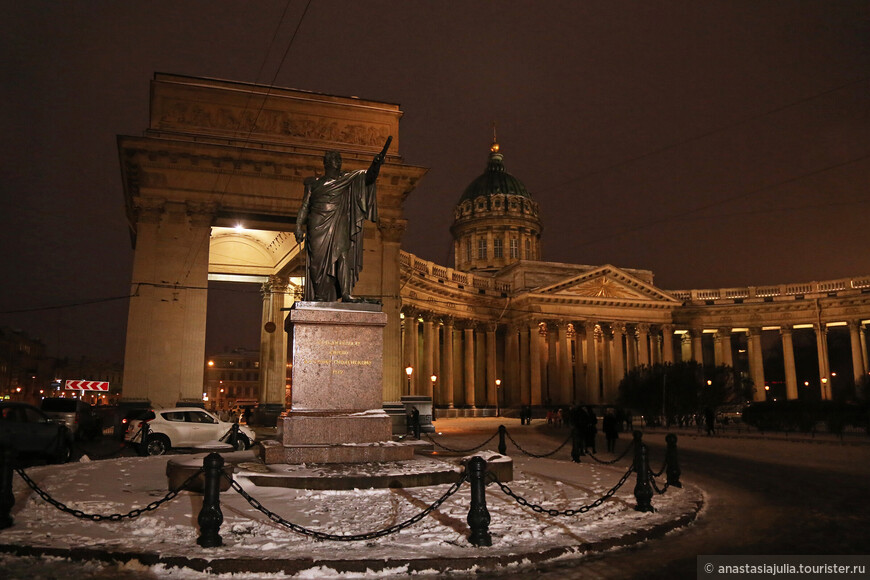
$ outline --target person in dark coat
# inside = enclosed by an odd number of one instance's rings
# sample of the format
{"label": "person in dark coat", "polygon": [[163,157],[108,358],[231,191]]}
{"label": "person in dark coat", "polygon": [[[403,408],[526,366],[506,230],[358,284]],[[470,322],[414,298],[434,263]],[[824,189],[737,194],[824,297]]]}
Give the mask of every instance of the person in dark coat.
{"label": "person in dark coat", "polygon": [[577,445],[579,455],[586,455],[586,436],[588,428],[588,415],[581,405],[576,405],[571,412],[571,419],[574,430],[578,438]]}
{"label": "person in dark coat", "polygon": [[715,415],[713,409],[708,406],[704,411],[707,435],[710,436],[715,434]]}
{"label": "person in dark coat", "polygon": [[613,413],[608,411],[605,415],[602,421],[602,428],[606,438],[607,450],[609,452],[615,452],[615,444],[618,437],[617,419]]}
{"label": "person in dark coat", "polygon": [[587,450],[590,446],[594,455],[596,451],[597,417],[592,406],[587,406],[586,411],[587,419],[585,435],[585,443]]}
{"label": "person in dark coat", "polygon": [[420,415],[419,411],[416,407],[412,407],[411,416],[411,425],[413,433],[415,439],[420,439],[421,429],[420,419]]}

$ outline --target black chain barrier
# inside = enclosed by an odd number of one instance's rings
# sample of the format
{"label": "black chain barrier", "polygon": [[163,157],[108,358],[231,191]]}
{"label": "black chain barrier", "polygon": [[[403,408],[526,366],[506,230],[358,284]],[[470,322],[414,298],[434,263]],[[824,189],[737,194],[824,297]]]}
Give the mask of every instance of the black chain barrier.
{"label": "black chain barrier", "polygon": [[551,452],[543,454],[535,454],[528,451],[521,447],[517,441],[511,436],[509,432],[505,430],[505,432],[508,438],[519,451],[528,456],[535,458],[547,458],[557,453],[563,448],[572,440],[573,434],[571,434],[566,438],[564,442]]}
{"label": "black chain barrier", "polygon": [[601,464],[607,465],[611,465],[616,463],[623,459],[634,446],[634,440],[628,444],[628,445],[622,454],[616,458],[612,460],[603,460],[596,457],[594,453],[590,452],[587,453],[593,460]]}
{"label": "black chain barrier", "polygon": [[424,433],[423,435],[432,443],[437,446],[450,452],[461,453],[468,453],[479,450],[486,445],[496,437],[499,433],[497,430],[491,437],[479,445],[468,449],[456,449],[448,447],[436,441],[428,434]]}
{"label": "black chain barrier", "polygon": [[528,507],[535,512],[551,516],[572,516],[585,513],[600,506],[603,503],[614,495],[625,483],[634,470],[634,466],[632,464],[616,484],[601,497],[590,504],[584,505],[578,508],[574,509],[559,510],[551,508],[545,508],[539,505],[531,503],[523,497],[517,494],[508,486],[498,480],[497,476],[490,471],[488,475],[493,483],[499,486],[504,493],[513,498],[516,502],[525,507]]}
{"label": "black chain barrier", "polygon": [[664,472],[667,467],[668,463],[667,462],[667,458],[663,463],[662,468],[657,472],[653,472],[650,469],[650,473],[652,477],[660,477]]}
{"label": "black chain barrier", "polygon": [[342,541],[346,542],[355,541],[361,541],[374,539],[398,532],[420,521],[436,509],[459,490],[463,483],[469,478],[464,472],[455,483],[439,498],[424,510],[416,515],[402,522],[380,530],[363,534],[347,535],[332,534],[309,529],[286,520],[265,507],[257,500],[250,495],[229,475],[223,474],[230,482],[231,488],[244,498],[252,507],[267,516],[270,520],[295,532],[319,540]]}
{"label": "black chain barrier", "polygon": [[149,504],[143,508],[135,508],[127,513],[106,515],[96,514],[89,514],[77,509],[73,509],[53,498],[43,490],[25,473],[23,469],[17,468],[16,471],[28,485],[32,489],[44,500],[56,508],[77,518],[86,519],[97,522],[104,521],[119,521],[123,519],[134,519],[146,512],[155,510],[163,504],[173,499],[191,483],[205,469],[201,468],[192,475],[177,488],[169,491],[164,497]]}
{"label": "black chain barrier", "polygon": [[662,495],[666,492],[670,485],[669,483],[666,483],[663,488],[659,488],[655,480],[655,476],[650,472],[649,480],[653,488],[658,495]]}

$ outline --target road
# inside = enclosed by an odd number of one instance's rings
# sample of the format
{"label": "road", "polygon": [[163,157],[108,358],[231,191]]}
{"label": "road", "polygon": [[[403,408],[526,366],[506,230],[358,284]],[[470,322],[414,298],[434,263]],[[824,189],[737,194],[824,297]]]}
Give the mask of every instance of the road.
{"label": "road", "polygon": [[[867,500],[870,474],[870,445],[737,439],[682,435],[679,446],[683,481],[702,487],[706,496],[706,505],[696,522],[678,533],[632,548],[558,564],[550,564],[521,576],[535,579],[614,578],[661,579],[696,578],[696,555],[741,554],[765,555],[782,554],[867,554],[870,537],[870,504]],[[653,458],[664,455],[663,434],[645,436]]]}

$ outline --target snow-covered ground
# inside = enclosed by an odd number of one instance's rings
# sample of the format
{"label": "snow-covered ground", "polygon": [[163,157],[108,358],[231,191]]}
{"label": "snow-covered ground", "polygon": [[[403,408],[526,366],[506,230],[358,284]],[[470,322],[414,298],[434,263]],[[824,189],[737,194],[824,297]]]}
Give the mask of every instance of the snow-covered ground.
{"label": "snow-covered ground", "polygon": [[[612,499],[587,513],[568,517],[538,514],[520,505],[494,485],[487,487],[487,504],[491,519],[492,547],[474,547],[468,542],[468,511],[471,488],[466,484],[429,516],[399,532],[373,540],[349,542],[318,541],[291,531],[265,517],[233,490],[221,493],[223,547],[204,549],[196,544],[202,495],[183,491],[173,500],[134,519],[96,522],[76,518],[43,501],[16,473],[14,477],[14,526],[0,532],[0,545],[67,550],[82,549],[113,553],[156,554],[167,560],[200,558],[224,562],[242,560],[241,569],[263,569],[256,574],[233,574],[233,578],[285,577],[290,574],[265,575],[270,566],[277,571],[279,562],[294,561],[295,577],[326,577],[339,574],[337,561],[380,561],[370,575],[402,574],[422,568],[415,561],[463,562],[470,558],[497,567],[493,558],[502,556],[505,562],[522,560],[521,554],[558,553],[606,543],[629,534],[662,527],[698,510],[702,493],[690,485],[654,497],[655,514],[634,511],[634,473]],[[357,534],[381,530],[411,518],[444,494],[450,486],[334,491],[317,491],[255,486],[242,473],[235,476],[240,485],[267,508],[294,524],[333,534]],[[56,500],[82,512],[109,515],[143,507],[167,494],[166,457],[139,457],[30,468],[25,472]],[[576,509],[595,500],[616,484],[628,468],[629,457],[614,466],[549,459],[534,459],[516,455],[511,489],[531,503],[558,510]],[[199,578],[205,575],[188,568],[174,568],[164,565],[76,563],[60,558],[0,555],[0,571],[4,578],[56,578],[72,573],[78,578],[147,577]],[[365,571],[343,573],[343,577],[367,576]],[[495,440],[486,453],[495,455]],[[251,452],[243,452],[249,461],[254,461]]]}

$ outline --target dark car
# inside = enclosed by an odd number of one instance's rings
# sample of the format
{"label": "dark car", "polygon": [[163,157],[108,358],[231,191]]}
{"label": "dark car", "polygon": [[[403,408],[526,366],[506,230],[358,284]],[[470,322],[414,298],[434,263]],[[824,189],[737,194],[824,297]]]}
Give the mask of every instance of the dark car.
{"label": "dark car", "polygon": [[54,462],[63,463],[69,461],[72,453],[73,436],[70,430],[64,425],[54,421],[34,406],[25,403],[0,401],[0,447],[10,448],[17,453],[18,460],[26,464],[33,459],[43,459]]}
{"label": "dark car", "polygon": [[75,398],[44,398],[41,403],[40,407],[43,412],[55,421],[66,425],[76,439],[90,439],[100,436],[102,432],[101,418],[95,412],[90,404]]}

